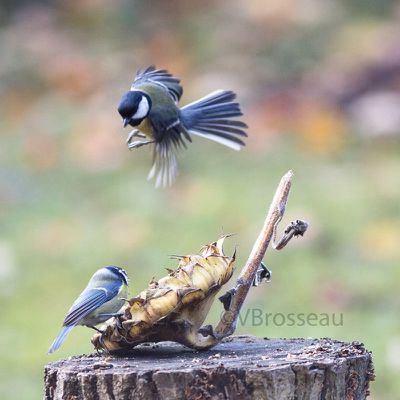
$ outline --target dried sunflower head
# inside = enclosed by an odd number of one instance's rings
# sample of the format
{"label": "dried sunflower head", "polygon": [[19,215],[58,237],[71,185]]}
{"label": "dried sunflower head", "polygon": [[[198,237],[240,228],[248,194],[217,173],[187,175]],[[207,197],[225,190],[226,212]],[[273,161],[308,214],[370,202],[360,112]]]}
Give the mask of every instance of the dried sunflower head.
{"label": "dried sunflower head", "polygon": [[232,277],[235,255],[227,257],[223,251],[224,236],[217,241],[203,247],[198,255],[191,255],[179,257],[178,267],[166,276],[156,281],[152,280],[147,288],[135,297],[131,298],[123,310],[123,316],[105,326],[104,333],[93,335],[92,342],[96,348],[111,351],[129,349],[142,342],[172,340],[196,348],[203,348],[208,346],[203,340],[203,336],[199,331],[219,290]]}

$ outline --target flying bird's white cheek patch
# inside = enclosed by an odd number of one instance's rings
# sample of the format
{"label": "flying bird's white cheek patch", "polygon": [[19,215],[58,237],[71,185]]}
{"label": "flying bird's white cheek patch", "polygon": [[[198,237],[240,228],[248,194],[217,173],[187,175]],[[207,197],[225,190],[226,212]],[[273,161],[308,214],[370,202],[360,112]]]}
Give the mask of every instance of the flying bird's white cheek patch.
{"label": "flying bird's white cheek patch", "polygon": [[139,119],[144,118],[148,115],[149,111],[149,104],[147,99],[144,95],[139,103],[136,113],[132,116],[132,119]]}

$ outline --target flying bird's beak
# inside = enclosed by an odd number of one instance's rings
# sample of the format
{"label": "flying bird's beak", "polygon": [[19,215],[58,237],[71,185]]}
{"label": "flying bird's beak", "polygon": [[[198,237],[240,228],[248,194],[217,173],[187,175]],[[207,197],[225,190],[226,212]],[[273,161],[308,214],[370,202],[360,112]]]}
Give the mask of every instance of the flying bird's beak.
{"label": "flying bird's beak", "polygon": [[129,124],[130,120],[130,118],[126,118],[123,120],[123,124],[124,128]]}

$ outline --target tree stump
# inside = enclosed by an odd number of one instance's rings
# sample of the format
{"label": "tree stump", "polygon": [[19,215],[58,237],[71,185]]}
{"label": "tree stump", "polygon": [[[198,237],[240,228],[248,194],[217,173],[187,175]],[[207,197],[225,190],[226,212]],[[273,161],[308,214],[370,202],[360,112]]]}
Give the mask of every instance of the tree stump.
{"label": "tree stump", "polygon": [[371,353],[358,342],[346,343],[329,339],[262,339],[250,336],[232,336],[227,338],[211,350],[201,352],[188,349],[178,344],[167,342],[152,344],[147,343],[139,346],[124,356],[104,355],[95,354],[76,356],[50,363],[45,368],[45,399],[66,399],[70,400],[91,399],[130,399],[266,399],[270,400],[305,399],[327,399],[348,400],[364,399],[368,396],[369,383],[374,377]]}

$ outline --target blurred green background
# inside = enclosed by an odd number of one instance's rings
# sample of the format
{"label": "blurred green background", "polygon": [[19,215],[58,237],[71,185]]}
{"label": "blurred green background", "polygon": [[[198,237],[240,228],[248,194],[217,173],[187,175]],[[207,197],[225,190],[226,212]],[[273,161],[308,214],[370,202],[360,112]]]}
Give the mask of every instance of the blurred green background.
{"label": "blurred green background", "polygon": [[[269,252],[265,262],[273,271],[273,282],[253,290],[245,307],[271,313],[343,313],[343,326],[253,326],[249,320],[237,332],[273,337],[324,337],[363,342],[374,354],[377,378],[372,385],[372,399],[392,399],[400,392],[400,274],[399,215],[400,189],[400,5],[395,1],[270,0],[234,1],[67,1],[2,1],[0,16],[0,139],[0,339],[0,398],[5,399],[37,399],[41,397],[43,368],[46,362],[92,350],[90,329],[76,327],[59,352],[47,357],[46,351],[59,330],[66,311],[97,268],[109,264],[125,266],[131,279],[131,293],[139,293],[153,276],[160,277],[175,263],[167,255],[197,252],[202,245],[215,240],[222,231],[237,234],[227,241],[227,252],[238,246],[237,269],[245,262],[281,175],[291,168],[296,174],[285,222],[302,217],[312,224],[308,234],[283,252]],[[182,79],[185,104],[219,88],[236,90],[250,128],[246,149],[238,153],[197,137],[180,158],[181,173],[172,189],[156,190],[146,179],[152,158],[148,148],[129,152],[125,144],[126,133],[116,109],[120,96],[128,89],[136,69],[152,64],[166,68]],[[217,303],[209,320],[216,322],[221,308]]]}

